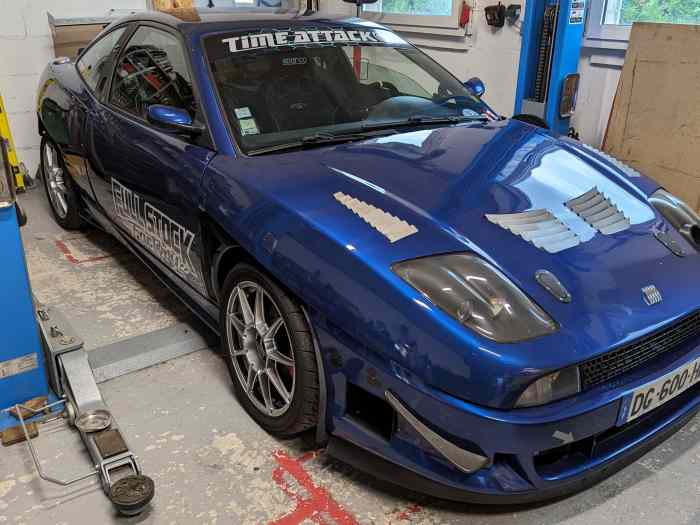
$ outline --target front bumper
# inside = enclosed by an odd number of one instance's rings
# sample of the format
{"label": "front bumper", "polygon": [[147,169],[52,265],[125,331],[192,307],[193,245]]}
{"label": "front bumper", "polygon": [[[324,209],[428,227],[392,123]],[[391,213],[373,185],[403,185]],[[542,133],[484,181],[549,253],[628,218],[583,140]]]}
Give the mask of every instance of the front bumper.
{"label": "front bumper", "polygon": [[[700,347],[671,356],[624,378],[624,384],[606,385],[567,400],[543,407],[514,410],[497,410],[471,404],[425,386],[413,384],[391,364],[386,368],[379,362],[366,362],[369,356],[364,354],[365,366],[331,373],[333,396],[330,453],[377,476],[419,492],[426,492],[446,499],[484,503],[521,503],[551,499],[584,489],[629,464],[682,427],[700,409],[700,383],[644,416],[627,424],[619,424],[620,409],[634,390],[700,356]],[[395,411],[395,421],[391,434],[374,432],[344,408],[348,382],[375,394],[378,404],[387,393],[412,413],[414,421]],[[468,468],[462,468],[416,424],[416,420],[443,440],[466,454]],[[482,468],[478,458],[485,458]],[[480,467],[472,470],[469,465]]]}

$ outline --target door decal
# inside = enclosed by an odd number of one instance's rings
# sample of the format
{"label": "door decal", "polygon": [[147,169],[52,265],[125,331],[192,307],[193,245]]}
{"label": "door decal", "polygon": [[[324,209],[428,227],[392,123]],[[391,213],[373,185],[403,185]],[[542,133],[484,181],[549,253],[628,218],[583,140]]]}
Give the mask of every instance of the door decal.
{"label": "door decal", "polygon": [[165,264],[178,274],[186,279],[195,281],[201,287],[204,283],[203,278],[191,259],[192,246],[195,239],[195,234],[176,222],[116,180],[112,177],[112,191],[116,218],[121,225],[126,228],[132,237],[148,249]]}

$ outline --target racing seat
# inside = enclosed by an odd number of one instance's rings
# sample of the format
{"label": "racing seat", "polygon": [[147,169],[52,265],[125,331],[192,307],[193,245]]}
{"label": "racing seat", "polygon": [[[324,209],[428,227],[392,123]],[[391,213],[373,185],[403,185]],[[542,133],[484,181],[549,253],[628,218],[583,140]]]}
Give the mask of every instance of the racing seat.
{"label": "racing seat", "polygon": [[320,83],[314,80],[312,76],[305,71],[300,74],[288,74],[270,79],[266,84],[264,98],[268,114],[278,131],[283,131],[335,124],[338,107],[328,96]]}

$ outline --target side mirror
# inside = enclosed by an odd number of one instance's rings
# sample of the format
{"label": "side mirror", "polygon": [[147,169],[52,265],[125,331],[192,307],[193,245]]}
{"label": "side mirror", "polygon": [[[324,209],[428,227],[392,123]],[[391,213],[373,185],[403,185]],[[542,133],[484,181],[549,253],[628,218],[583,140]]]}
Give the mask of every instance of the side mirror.
{"label": "side mirror", "polygon": [[472,77],[472,78],[466,81],[464,85],[475,97],[481,98],[484,94],[486,89],[484,83],[480,78],[476,77]]}
{"label": "side mirror", "polygon": [[155,104],[148,107],[147,120],[164,131],[174,133],[180,133],[192,135],[199,135],[204,131],[204,127],[193,122],[192,118],[186,110],[166,105]]}

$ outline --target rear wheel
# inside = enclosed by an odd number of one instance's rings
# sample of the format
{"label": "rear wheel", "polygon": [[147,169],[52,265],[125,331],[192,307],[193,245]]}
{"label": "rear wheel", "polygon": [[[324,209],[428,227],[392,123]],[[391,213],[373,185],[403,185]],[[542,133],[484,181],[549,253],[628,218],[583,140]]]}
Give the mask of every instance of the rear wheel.
{"label": "rear wheel", "polygon": [[318,374],[311,332],[299,304],[266,275],[250,265],[240,263],[229,274],[223,286],[220,319],[223,350],[238,400],[257,423],[270,433],[285,437],[296,435],[316,425],[318,410]]}
{"label": "rear wheel", "polygon": [[57,223],[64,228],[70,230],[79,229],[83,224],[79,214],[79,198],[65,167],[60,151],[56,145],[48,136],[44,135],[41,144],[41,165],[45,190],[52,212]]}

